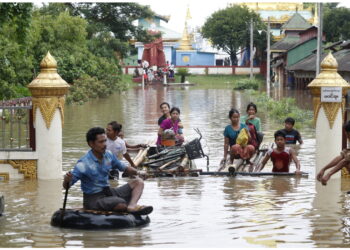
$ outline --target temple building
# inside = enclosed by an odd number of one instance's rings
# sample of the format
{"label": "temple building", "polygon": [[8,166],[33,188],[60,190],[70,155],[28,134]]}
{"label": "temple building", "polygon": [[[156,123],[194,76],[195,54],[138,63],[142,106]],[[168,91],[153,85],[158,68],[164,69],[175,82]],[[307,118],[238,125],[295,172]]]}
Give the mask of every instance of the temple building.
{"label": "temple building", "polygon": [[246,5],[249,9],[259,13],[263,21],[267,24],[268,18],[270,16],[270,22],[271,32],[274,38],[274,40],[278,40],[283,39],[284,35],[281,31],[283,26],[296,12],[311,24],[315,24],[317,17],[313,15],[312,11],[310,7],[304,8],[303,2],[248,2],[244,3],[240,3],[240,5]]}
{"label": "temple building", "polygon": [[[295,85],[295,77],[293,65],[297,64],[301,61],[313,54],[317,46],[317,27],[312,25],[297,12],[286,22],[281,26],[281,34],[283,34],[283,38],[272,45],[270,51],[272,56],[271,65],[275,82],[278,82],[282,86],[289,86],[291,87]],[[303,84],[308,81],[306,79]]]}
{"label": "temple building", "polygon": [[[194,32],[190,21],[191,19],[191,15],[188,7],[187,11],[182,35],[179,33],[162,26],[160,21],[168,22],[170,18],[169,16],[156,15],[149,19],[139,19],[138,24],[141,27],[152,32],[160,32],[162,35],[163,45],[166,61],[177,66],[215,66],[215,59],[216,51],[204,51],[202,46],[198,43],[199,41],[203,42],[203,38],[199,37],[199,32]],[[144,49],[144,43],[135,41],[135,46],[138,51],[137,59],[141,61]]]}
{"label": "temple building", "polygon": [[[169,63],[176,61],[176,49],[179,45],[179,41],[182,37],[180,33],[169,29],[161,25],[161,21],[168,22],[171,18],[168,16],[155,15],[153,18],[145,19],[143,18],[138,20],[138,25],[144,29],[148,30],[152,32],[159,32],[162,34],[163,46],[166,59]],[[143,53],[144,47],[144,43],[135,41],[135,46],[138,51],[137,60],[141,60]]]}

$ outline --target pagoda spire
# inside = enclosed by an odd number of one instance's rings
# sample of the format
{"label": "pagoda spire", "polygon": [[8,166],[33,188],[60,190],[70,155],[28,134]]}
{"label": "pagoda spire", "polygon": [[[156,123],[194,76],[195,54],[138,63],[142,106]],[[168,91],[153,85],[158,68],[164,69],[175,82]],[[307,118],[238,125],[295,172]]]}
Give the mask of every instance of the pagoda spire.
{"label": "pagoda spire", "polygon": [[193,49],[191,43],[187,29],[187,23],[185,20],[185,25],[183,33],[182,38],[180,41],[179,51],[180,50],[191,50]]}
{"label": "pagoda spire", "polygon": [[188,20],[192,19],[192,17],[190,11],[189,5],[187,5],[186,21],[190,21]]}
{"label": "pagoda spire", "polygon": [[314,12],[313,25],[317,27],[319,26],[318,23],[318,10],[317,3],[315,3],[315,8]]}
{"label": "pagoda spire", "polygon": [[185,19],[185,23],[183,33],[182,38],[180,41],[179,51],[180,50],[193,50],[192,45],[191,38],[189,34],[188,26],[188,22],[193,18],[191,17],[189,5],[187,5],[187,10]]}

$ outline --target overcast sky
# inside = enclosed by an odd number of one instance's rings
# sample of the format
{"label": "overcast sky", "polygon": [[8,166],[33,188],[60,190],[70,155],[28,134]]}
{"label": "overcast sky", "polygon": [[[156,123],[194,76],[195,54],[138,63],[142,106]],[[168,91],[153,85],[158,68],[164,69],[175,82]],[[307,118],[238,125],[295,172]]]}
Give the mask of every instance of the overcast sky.
{"label": "overcast sky", "polygon": [[187,6],[189,6],[193,24],[195,25],[202,26],[207,18],[214,12],[220,9],[226,8],[227,4],[233,1],[221,0],[213,0],[209,1],[191,0],[172,1],[166,0],[161,1],[159,0],[139,0],[138,3],[146,5],[150,5],[152,10],[161,15],[170,15],[170,21],[166,24],[163,23],[163,26],[167,27],[175,31],[182,33],[184,27],[184,23],[187,9]]}

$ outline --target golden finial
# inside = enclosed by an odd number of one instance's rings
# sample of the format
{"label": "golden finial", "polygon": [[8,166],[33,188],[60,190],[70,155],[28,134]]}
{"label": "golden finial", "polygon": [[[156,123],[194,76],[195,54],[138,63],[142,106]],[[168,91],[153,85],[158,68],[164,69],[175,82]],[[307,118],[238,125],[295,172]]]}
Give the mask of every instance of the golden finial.
{"label": "golden finial", "polygon": [[330,52],[324,59],[321,63],[321,66],[322,70],[327,71],[337,71],[338,67],[338,64],[336,60],[332,54]]}
{"label": "golden finial", "polygon": [[49,51],[48,51],[46,55],[42,60],[40,64],[40,68],[43,69],[50,69],[48,68],[53,69],[51,68],[57,69],[57,63],[53,56],[51,55]]}
{"label": "golden finial", "polygon": [[41,62],[40,64],[41,70],[39,74],[28,86],[28,87],[31,92],[33,96],[48,96],[52,95],[57,96],[63,96],[68,90],[69,86],[65,80],[63,80],[57,72],[57,63],[53,56],[48,52]]}
{"label": "golden finial", "polygon": [[192,19],[190,12],[190,9],[188,4],[187,7],[187,12],[186,17],[186,21],[190,19]]}
{"label": "golden finial", "polygon": [[[313,96],[314,114],[314,121],[315,125],[319,114],[321,107],[323,107],[327,118],[328,119],[330,128],[332,128],[335,120],[337,116],[338,110],[341,109],[342,115],[344,115],[345,99],[343,98],[347,92],[350,87],[349,83],[340,76],[337,71],[338,65],[336,60],[330,52],[324,59],[321,64],[321,71],[316,77],[308,86]],[[342,102],[321,102],[321,92],[324,87],[340,87],[342,90]]]}
{"label": "golden finial", "polygon": [[[334,87],[332,86],[343,87],[347,88],[350,86],[347,82],[347,81],[342,78],[337,72],[338,64],[336,60],[332,54],[331,55],[331,51],[323,60],[321,63],[321,70],[320,74],[316,76],[316,77],[307,87],[311,88],[311,92],[316,89],[320,87]],[[318,92],[319,94],[319,90],[317,90]]]}
{"label": "golden finial", "polygon": [[39,108],[47,128],[49,129],[56,110],[57,108],[61,115],[61,121],[63,126],[64,118],[64,95],[68,92],[69,84],[64,80],[61,77],[57,72],[57,63],[53,56],[48,52],[46,56],[43,59],[40,64],[41,70],[39,74],[28,86],[29,89],[32,95],[33,112],[34,116],[33,118],[35,122],[36,116],[36,109]]}

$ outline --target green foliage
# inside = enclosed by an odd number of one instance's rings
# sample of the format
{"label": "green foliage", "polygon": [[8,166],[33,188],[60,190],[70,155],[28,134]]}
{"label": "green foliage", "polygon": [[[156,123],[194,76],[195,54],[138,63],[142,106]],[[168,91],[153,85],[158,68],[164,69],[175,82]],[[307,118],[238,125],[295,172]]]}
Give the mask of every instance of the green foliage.
{"label": "green foliage", "polygon": [[[234,5],[228,8],[219,10],[213,13],[206,21],[202,28],[201,32],[204,38],[210,39],[214,46],[219,49],[222,49],[230,55],[231,61],[235,64],[237,60],[236,54],[240,46],[241,47],[245,47],[249,45],[250,35],[250,20],[252,19],[254,23],[254,43],[257,44],[258,40],[260,45],[265,47],[261,48],[263,49],[266,47],[266,35],[259,35],[258,29],[267,29],[258,14],[250,10],[246,6]],[[265,42],[261,43],[261,40]]]}
{"label": "green foliage", "polygon": [[188,70],[188,68],[177,68],[176,70],[176,74],[180,76],[181,78],[180,82],[183,83],[185,82],[186,76],[189,76],[190,74]]}
{"label": "green foliage", "polygon": [[[89,100],[87,98],[104,97],[115,91],[120,91],[126,89],[127,81],[121,81],[122,72],[119,63],[119,57],[124,57],[130,48],[128,42],[131,36],[143,35],[131,22],[141,17],[148,17],[153,14],[150,9],[134,3],[102,3],[90,4],[56,3],[45,4],[40,8],[33,8],[33,4],[23,3],[0,3],[0,99],[8,99],[31,95],[25,86],[40,72],[39,64],[48,51],[54,56],[58,64],[58,73],[70,84],[74,83],[67,98],[69,102],[76,102],[80,103]],[[145,39],[152,37],[146,34]],[[87,6],[82,10],[80,6]]]}
{"label": "green foliage", "polygon": [[176,68],[176,74],[180,76],[189,76],[190,74],[188,70],[188,68]]}
{"label": "green foliage", "polygon": [[76,103],[81,104],[93,98],[103,98],[108,96],[116,90],[121,90],[119,91],[125,90],[127,86],[125,81],[123,85],[118,84],[118,81],[112,77],[109,78],[109,80],[105,79],[106,80],[100,80],[96,77],[91,77],[88,75],[83,75],[81,78],[77,79],[71,87],[68,95],[66,99],[67,103]]}
{"label": "green foliage", "polygon": [[294,98],[283,98],[277,101],[267,96],[266,93],[261,93],[257,91],[252,90],[248,90],[247,93],[257,106],[271,118],[275,120],[280,123],[284,122],[285,118],[290,117],[294,118],[297,122],[295,127],[298,128],[303,125],[311,127],[313,120],[313,113],[308,110],[303,110],[297,107],[296,103]]}
{"label": "green foliage", "polygon": [[[93,24],[95,28],[99,25],[105,28],[104,32],[105,31],[112,32],[115,38],[125,42],[130,40],[133,37],[140,41],[144,42],[148,42],[153,41],[154,37],[141,28],[133,25],[132,22],[140,18],[148,18],[154,15],[153,11],[147,6],[143,6],[137,3],[127,2],[112,2],[110,3],[77,3],[73,4],[76,11],[86,18],[90,24]],[[100,32],[102,30],[91,30],[93,34]]]}
{"label": "green foliage", "polygon": [[[32,58],[30,54],[30,48],[25,46],[25,41],[30,33],[28,30],[31,16],[32,4],[26,3],[21,4],[15,3],[0,3],[0,99],[7,99],[19,97],[24,93],[21,87],[28,83],[32,76],[31,66],[32,68]],[[16,91],[21,90],[20,93]]]}
{"label": "green foliage", "polygon": [[0,33],[4,33],[2,26],[9,23],[15,28],[15,32],[10,35],[14,36],[19,42],[24,42],[27,34],[30,23],[30,21],[33,5],[32,3],[0,3]]}
{"label": "green foliage", "polygon": [[328,43],[329,42],[335,42],[341,40],[345,40],[350,39],[350,9],[348,8],[343,7],[335,8],[335,7],[331,5],[331,6],[327,8],[325,6],[324,15],[324,21],[323,30],[325,34]]}
{"label": "green foliage", "polygon": [[261,80],[255,78],[251,79],[247,78],[241,78],[235,82],[235,85],[233,89],[238,90],[248,89],[252,89],[257,90],[262,82]]}

